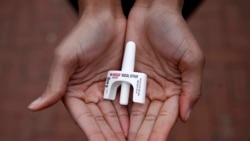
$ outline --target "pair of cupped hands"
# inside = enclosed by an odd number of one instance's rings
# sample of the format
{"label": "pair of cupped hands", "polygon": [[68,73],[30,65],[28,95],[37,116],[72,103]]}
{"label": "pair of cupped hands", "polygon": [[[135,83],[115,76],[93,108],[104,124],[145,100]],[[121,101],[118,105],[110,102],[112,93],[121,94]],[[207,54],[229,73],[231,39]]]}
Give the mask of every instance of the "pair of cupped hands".
{"label": "pair of cupped hands", "polygon": [[[148,140],[157,141],[162,141],[166,140],[171,129],[179,117],[184,122],[188,120],[195,104],[200,97],[201,79],[204,61],[203,55],[196,41],[188,28],[186,23],[181,14],[180,4],[152,3],[150,5],[136,2],[126,20],[119,3],[108,5],[103,1],[98,4],[98,0],[92,0],[96,4],[91,4],[79,1],[80,11],[79,21],[71,32],[59,45],[56,49],[49,79],[48,85],[44,93],[36,100],[29,105],[29,109],[33,111],[38,111],[46,108],[62,100],[74,120],[90,141],[123,141],[127,140],[132,141],[144,141]],[[120,70],[123,56],[124,46],[127,41],[134,41],[137,47],[135,65],[135,71],[146,73],[148,77],[145,104],[140,104],[131,102],[126,106],[119,104],[119,96],[115,101],[103,100],[103,94],[107,72],[110,70]]]}

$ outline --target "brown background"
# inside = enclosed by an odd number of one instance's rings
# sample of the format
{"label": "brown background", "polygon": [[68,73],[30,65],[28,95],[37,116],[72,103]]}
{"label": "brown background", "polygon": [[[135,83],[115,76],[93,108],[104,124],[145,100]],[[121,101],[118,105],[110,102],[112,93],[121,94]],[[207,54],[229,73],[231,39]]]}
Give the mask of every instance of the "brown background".
{"label": "brown background", "polygon": [[[26,108],[29,103],[41,94],[46,85],[48,78],[48,72],[54,49],[61,39],[67,34],[77,21],[77,18],[73,10],[65,0],[1,0],[0,3],[0,96],[0,141],[81,141],[85,138],[73,122],[61,102],[49,109],[38,113],[31,113]],[[192,16],[188,22],[190,27],[206,56],[206,63],[203,88],[203,95],[201,99],[193,112],[191,120],[186,124],[178,122],[170,136],[170,141],[250,141],[250,54],[250,0],[206,0],[196,11]]]}

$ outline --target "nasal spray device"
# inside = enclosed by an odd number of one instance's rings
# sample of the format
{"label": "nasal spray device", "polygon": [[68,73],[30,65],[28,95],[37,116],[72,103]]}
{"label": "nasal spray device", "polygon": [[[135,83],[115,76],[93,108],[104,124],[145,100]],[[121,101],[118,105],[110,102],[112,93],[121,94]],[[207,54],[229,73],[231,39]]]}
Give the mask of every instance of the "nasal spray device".
{"label": "nasal spray device", "polygon": [[146,90],[147,80],[147,75],[143,73],[135,72],[134,71],[136,49],[136,47],[135,42],[129,41],[126,45],[123,58],[122,69],[123,70],[119,71],[114,70],[108,71],[105,87],[104,94],[104,99],[115,100],[116,95],[118,86],[121,86],[120,99],[120,104],[123,105],[127,105],[129,100],[130,86],[130,84],[133,88],[133,102],[142,104],[145,103]]}

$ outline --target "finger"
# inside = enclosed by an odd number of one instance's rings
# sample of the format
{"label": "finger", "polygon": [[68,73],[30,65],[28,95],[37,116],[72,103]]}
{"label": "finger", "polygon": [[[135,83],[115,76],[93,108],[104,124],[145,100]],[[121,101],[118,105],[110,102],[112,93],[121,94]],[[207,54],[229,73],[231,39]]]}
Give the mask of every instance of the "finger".
{"label": "finger", "polygon": [[[180,102],[179,100],[180,106],[180,116],[182,121],[187,121],[189,118],[191,114],[191,112],[195,104],[199,99],[201,95],[201,87],[202,75],[204,63],[204,57],[202,53],[199,49],[198,49],[191,51],[187,51],[186,55],[184,55],[180,64],[180,69],[182,73],[182,91],[180,97]],[[193,53],[188,53],[191,52]]]}
{"label": "finger", "polygon": [[124,134],[127,139],[129,127],[129,118],[128,107],[124,105],[121,105],[119,102],[120,99],[119,94],[118,96],[113,102],[113,104],[116,110],[119,120],[120,123],[124,133]]}
{"label": "finger", "polygon": [[109,126],[106,121],[102,113],[96,104],[92,103],[88,104],[87,105],[95,119],[95,120],[99,127],[106,139],[106,140],[111,141],[117,141],[118,139],[115,134]]}
{"label": "finger", "polygon": [[130,122],[128,138],[129,141],[134,141],[136,137],[137,133],[138,132],[140,127],[142,124],[146,114],[146,112],[148,108],[149,104],[149,100],[147,98],[145,104],[143,104],[133,103],[133,104],[130,115]]}
{"label": "finger", "polygon": [[98,106],[102,113],[107,123],[115,134],[117,138],[121,141],[125,141],[126,140],[125,138],[125,134],[124,136],[123,130],[119,121],[118,115],[118,111],[116,111],[115,107],[114,109],[114,105],[110,102],[112,101],[105,101],[107,100],[100,102],[98,105]]}
{"label": "finger", "polygon": [[139,130],[139,131],[136,136],[136,140],[140,141],[144,141],[148,140],[155,123],[156,120],[162,105],[162,102],[158,101],[153,101],[151,102],[146,115],[142,124]]}
{"label": "finger", "polygon": [[69,55],[65,55],[62,53],[57,53],[53,62],[52,67],[50,74],[49,81],[48,85],[44,93],[37,99],[31,103],[31,104],[27,107],[33,111],[36,111],[41,110],[50,106],[54,104],[61,99],[64,94],[70,77],[74,71],[76,65],[75,64],[76,61]]}
{"label": "finger", "polygon": [[176,121],[176,120],[178,116],[178,96],[174,96],[172,97],[171,97],[165,101],[161,108],[155,123],[149,139],[151,141],[165,141],[167,138],[169,134],[171,129]]}
{"label": "finger", "polygon": [[76,123],[86,135],[89,141],[106,141],[104,136],[95,119],[93,115],[88,107],[84,102],[79,99],[73,98],[65,98],[63,102]]}

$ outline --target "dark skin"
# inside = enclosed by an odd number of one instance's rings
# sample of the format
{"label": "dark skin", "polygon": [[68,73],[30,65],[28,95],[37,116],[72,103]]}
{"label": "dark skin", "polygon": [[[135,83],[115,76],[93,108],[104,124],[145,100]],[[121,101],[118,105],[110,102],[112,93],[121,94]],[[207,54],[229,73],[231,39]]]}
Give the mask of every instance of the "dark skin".
{"label": "dark skin", "polygon": [[[65,38],[57,48],[52,66],[48,87],[40,98],[29,106],[30,110],[37,111],[43,109],[52,105],[61,99],[77,124],[86,135],[90,141],[100,141],[105,140],[112,141],[120,140],[139,141],[152,140],[163,141],[167,139],[168,135],[176,120],[179,116],[183,121],[187,121],[194,105],[200,96],[201,78],[204,59],[203,55],[180,13],[180,6],[179,1],[175,0],[171,3],[167,3],[163,0],[152,4],[151,1],[137,0],[133,8],[127,21],[122,13],[121,6],[117,1],[107,0],[109,2],[100,4],[96,15],[93,7],[97,5],[98,1],[83,0],[84,8],[80,9],[81,13],[79,22],[69,35]],[[130,103],[127,107],[119,104],[119,96],[115,101],[103,100],[103,94],[106,75],[109,70],[119,70],[121,66],[123,51],[125,41],[133,41],[137,44],[135,68],[136,71],[146,73],[148,77],[146,99],[145,104]],[[173,6],[164,6],[164,4]]]}

